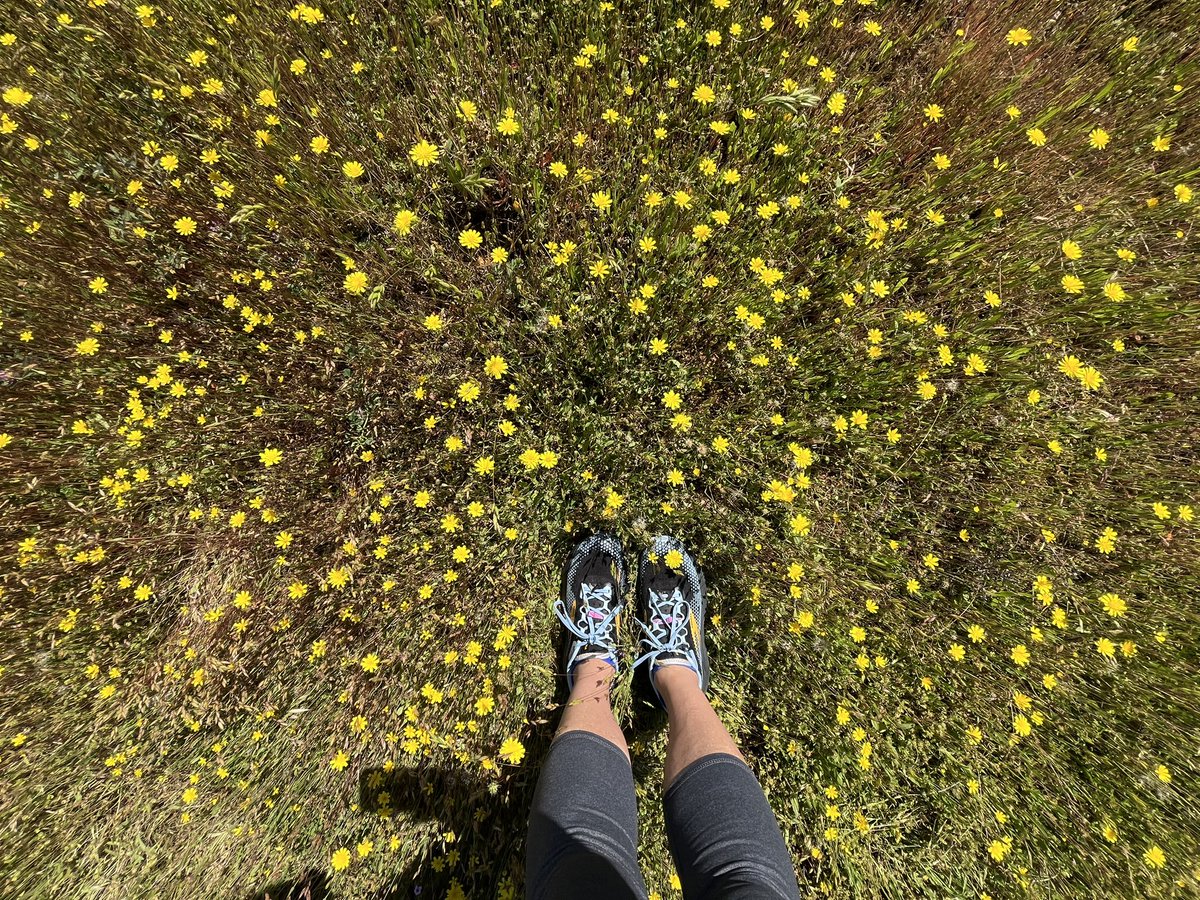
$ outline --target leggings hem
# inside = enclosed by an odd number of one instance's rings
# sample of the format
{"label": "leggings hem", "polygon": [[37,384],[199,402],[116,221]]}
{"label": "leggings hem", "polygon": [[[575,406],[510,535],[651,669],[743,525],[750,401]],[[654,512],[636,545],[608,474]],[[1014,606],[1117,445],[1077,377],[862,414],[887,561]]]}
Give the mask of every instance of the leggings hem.
{"label": "leggings hem", "polygon": [[731,762],[753,774],[748,765],[741,759],[729,753],[719,752],[700,757],[689,764],[679,772],[664,792],[662,803],[666,804],[668,800],[686,780],[698,773],[712,766]]}
{"label": "leggings hem", "polygon": [[606,746],[620,755],[625,762],[631,766],[631,762],[625,752],[613,742],[593,732],[576,729],[572,729],[556,736],[551,742],[551,748],[563,741],[573,741],[584,740]]}

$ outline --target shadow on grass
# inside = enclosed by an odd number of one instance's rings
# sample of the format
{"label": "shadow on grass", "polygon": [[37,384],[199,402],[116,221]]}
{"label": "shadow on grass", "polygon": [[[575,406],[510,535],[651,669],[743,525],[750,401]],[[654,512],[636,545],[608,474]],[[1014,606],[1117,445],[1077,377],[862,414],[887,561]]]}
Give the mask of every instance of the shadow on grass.
{"label": "shadow on grass", "polygon": [[330,896],[326,873],[314,869],[304,873],[295,880],[275,882],[245,896],[244,900],[329,900]]}
{"label": "shadow on grass", "polygon": [[[423,766],[365,769],[359,777],[357,802],[361,812],[375,816],[385,815],[398,824],[420,827],[430,835],[454,832],[455,841],[444,844],[434,836],[425,841],[430,850],[407,856],[394,854],[396,869],[375,897],[379,900],[408,900],[446,897],[456,879],[466,896],[496,897],[505,881],[515,886],[515,898],[521,895],[527,820],[541,765],[554,732],[545,718],[521,738],[528,752],[524,763],[499,780],[482,772],[477,776],[460,769]],[[243,900],[335,900],[342,895],[328,871],[312,869],[289,881],[277,881],[244,895]],[[458,859],[438,872],[432,863],[456,850]]]}

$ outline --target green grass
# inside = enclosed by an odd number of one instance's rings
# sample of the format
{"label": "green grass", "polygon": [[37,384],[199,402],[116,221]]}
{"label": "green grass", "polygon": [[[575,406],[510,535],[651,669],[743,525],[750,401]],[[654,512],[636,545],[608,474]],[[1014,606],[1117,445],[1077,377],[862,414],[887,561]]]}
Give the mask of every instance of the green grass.
{"label": "green grass", "polygon": [[[3,894],[23,898],[339,896],[514,897],[523,891],[523,822],[558,712],[553,601],[562,559],[578,535],[604,527],[635,550],[664,530],[694,546],[709,576],[714,703],[770,795],[808,897],[1184,897],[1200,886],[1197,467],[1200,450],[1200,270],[1195,244],[1196,3],[1099,2],[728,4],[322,3],[319,23],[290,18],[286,5],[192,0],[148,6],[95,2],[16,7],[0,25],[0,282],[0,734]],[[664,898],[678,896],[661,826],[662,720],[622,676],[615,703],[633,748],[646,882]],[[438,149],[428,167],[409,155],[424,140]]]}

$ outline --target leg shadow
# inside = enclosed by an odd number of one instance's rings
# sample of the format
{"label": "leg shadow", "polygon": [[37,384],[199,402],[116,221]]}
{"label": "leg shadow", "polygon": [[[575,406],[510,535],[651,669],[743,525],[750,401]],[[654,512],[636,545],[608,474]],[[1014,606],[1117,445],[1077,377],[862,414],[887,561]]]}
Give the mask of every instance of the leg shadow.
{"label": "leg shadow", "polygon": [[[423,849],[405,856],[402,850],[394,855],[397,870],[376,895],[379,900],[421,900],[446,897],[455,881],[467,897],[496,897],[505,883],[513,885],[515,898],[523,896],[523,867],[528,815],[541,766],[536,764],[546,753],[552,733],[543,726],[520,736],[527,750],[526,762],[498,779],[454,769],[426,766],[366,769],[360,774],[357,801],[363,813],[388,816],[399,824],[421,826],[429,836],[418,839]],[[326,870],[311,869],[292,880],[279,880],[246,894],[241,900],[336,900],[340,895]],[[444,841],[432,836],[454,832],[454,841]],[[446,861],[440,872],[434,865],[438,860]]]}
{"label": "leg shadow", "polygon": [[274,882],[245,896],[244,900],[330,900],[328,889],[328,877],[326,873],[314,869],[306,872],[294,880]]}

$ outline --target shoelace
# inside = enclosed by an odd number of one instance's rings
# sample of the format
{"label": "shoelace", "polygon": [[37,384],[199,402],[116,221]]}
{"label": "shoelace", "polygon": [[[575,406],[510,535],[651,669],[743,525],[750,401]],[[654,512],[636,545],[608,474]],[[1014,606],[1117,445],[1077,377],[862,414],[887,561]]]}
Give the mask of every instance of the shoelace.
{"label": "shoelace", "polygon": [[576,658],[586,645],[594,645],[611,647],[613,643],[611,631],[616,617],[620,611],[620,605],[614,605],[606,614],[593,607],[593,603],[611,603],[614,588],[611,583],[596,587],[583,583],[581,587],[581,607],[586,610],[582,625],[574,621],[569,617],[566,603],[560,597],[555,601],[554,608],[556,615],[563,625],[578,640],[567,661],[566,670],[569,672]]}
{"label": "shoelace", "polygon": [[[647,659],[656,658],[666,652],[681,653],[699,672],[700,666],[695,651],[688,642],[688,615],[690,608],[687,600],[682,595],[678,587],[670,594],[650,592],[651,607],[659,611],[660,615],[653,620],[650,626],[638,620],[639,627],[646,633],[643,641],[651,647],[633,663],[634,669]],[[662,604],[671,602],[671,615],[667,617],[661,616]],[[656,622],[658,627],[667,626],[664,638],[655,633]]]}

